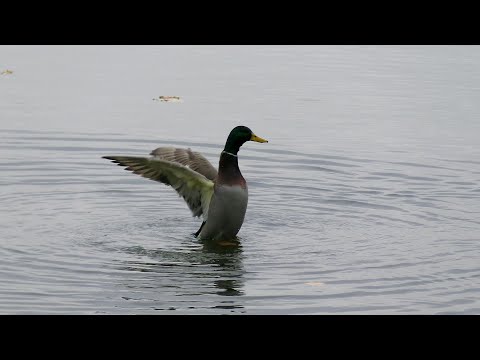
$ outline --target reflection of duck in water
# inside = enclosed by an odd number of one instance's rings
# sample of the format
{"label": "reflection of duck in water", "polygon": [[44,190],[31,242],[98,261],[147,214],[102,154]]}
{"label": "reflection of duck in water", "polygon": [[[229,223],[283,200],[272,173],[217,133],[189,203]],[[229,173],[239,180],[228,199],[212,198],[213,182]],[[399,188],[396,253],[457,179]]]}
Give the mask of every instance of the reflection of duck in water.
{"label": "reflection of duck in water", "polygon": [[[231,247],[220,246],[215,243],[209,242],[204,242],[203,253],[208,254],[210,258],[209,261],[210,264],[215,264],[221,271],[217,272],[217,276],[220,275],[214,282],[215,287],[219,290],[215,294],[223,296],[240,296],[244,294],[242,289],[244,281],[243,277],[244,271],[242,259],[243,259],[242,246],[235,247]],[[233,300],[224,300],[216,307],[223,308],[242,308]]]}
{"label": "reflection of duck in water", "polygon": [[[121,284],[126,289],[125,296],[130,299],[154,301],[155,310],[165,310],[174,309],[180,311],[205,311],[210,314],[213,308],[220,313],[235,312],[244,312],[244,276],[243,251],[241,246],[235,247],[228,247],[216,245],[212,242],[206,242],[203,246],[199,243],[193,244],[188,239],[184,239],[184,246],[180,245],[178,250],[172,249],[147,249],[141,246],[130,246],[122,249],[123,253],[132,255],[131,260],[122,260],[120,269],[128,272],[121,277]],[[186,246],[196,247],[185,252]]]}
{"label": "reflection of duck in water", "polygon": [[238,151],[243,144],[248,141],[253,141],[262,143],[267,141],[257,136],[248,128],[244,126],[237,126],[230,133],[220,157],[218,172],[207,159],[197,152],[193,152],[189,149],[181,149],[169,147],[161,147],[151,152],[152,158],[125,156],[106,156],[102,157],[112,161],[141,176],[172,186],[187,203],[194,216],[203,216],[203,223],[195,235],[204,240],[212,240],[225,245],[233,245],[229,241],[234,240],[244,221],[248,200],[248,191],[247,184],[238,167]]}

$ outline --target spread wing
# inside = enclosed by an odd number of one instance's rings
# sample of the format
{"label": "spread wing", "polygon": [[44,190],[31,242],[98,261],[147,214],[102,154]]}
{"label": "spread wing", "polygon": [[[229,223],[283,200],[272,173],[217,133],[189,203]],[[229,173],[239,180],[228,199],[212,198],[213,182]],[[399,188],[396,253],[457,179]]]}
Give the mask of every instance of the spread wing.
{"label": "spread wing", "polygon": [[174,162],[155,158],[151,159],[142,157],[122,156],[104,156],[103,158],[110,160],[120,166],[126,167],[125,169],[149,179],[154,180],[173,187],[181,197],[182,196],[192,212],[193,216],[199,217],[203,215],[204,220],[207,220],[209,204],[214,190],[214,182],[193,169],[178,162]]}
{"label": "spread wing", "polygon": [[208,179],[213,181],[217,176],[217,171],[213,165],[201,154],[198,152],[192,152],[191,149],[185,149],[170,147],[160,147],[149,153],[155,158],[161,160],[165,160],[178,163],[188,167],[193,170],[203,175]]}

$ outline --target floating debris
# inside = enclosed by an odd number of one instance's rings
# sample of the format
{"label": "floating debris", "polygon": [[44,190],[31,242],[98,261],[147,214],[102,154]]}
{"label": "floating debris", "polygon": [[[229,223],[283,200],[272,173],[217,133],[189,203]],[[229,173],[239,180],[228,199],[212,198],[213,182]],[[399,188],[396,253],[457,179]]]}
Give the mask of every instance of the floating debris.
{"label": "floating debris", "polygon": [[306,283],[305,284],[305,285],[314,286],[318,287],[323,286],[326,284],[322,282],[308,282]]}
{"label": "floating debris", "polygon": [[178,96],[160,96],[157,98],[152,99],[155,101],[170,102],[182,102],[182,99]]}
{"label": "floating debris", "polygon": [[13,71],[11,70],[7,70],[9,69],[2,71],[0,74],[1,75],[8,75],[13,74]]}

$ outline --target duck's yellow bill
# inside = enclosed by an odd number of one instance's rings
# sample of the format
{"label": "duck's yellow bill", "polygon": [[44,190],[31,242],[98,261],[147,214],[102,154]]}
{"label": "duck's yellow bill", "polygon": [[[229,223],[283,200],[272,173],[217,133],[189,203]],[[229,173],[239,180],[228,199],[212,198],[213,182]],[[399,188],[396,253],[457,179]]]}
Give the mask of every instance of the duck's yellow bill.
{"label": "duck's yellow bill", "polygon": [[261,143],[269,142],[268,141],[262,138],[257,136],[254,134],[253,133],[250,140],[253,141]]}

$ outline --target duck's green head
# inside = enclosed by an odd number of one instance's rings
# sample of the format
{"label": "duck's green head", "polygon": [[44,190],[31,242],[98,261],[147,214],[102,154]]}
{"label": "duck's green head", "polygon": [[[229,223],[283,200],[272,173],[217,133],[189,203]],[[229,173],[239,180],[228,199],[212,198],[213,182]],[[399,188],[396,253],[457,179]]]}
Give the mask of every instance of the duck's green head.
{"label": "duck's green head", "polygon": [[242,126],[236,126],[230,133],[228,137],[226,142],[224,151],[226,151],[233,154],[237,154],[240,148],[245,142],[249,141],[253,141],[263,143],[268,141],[255,135],[248,127]]}

